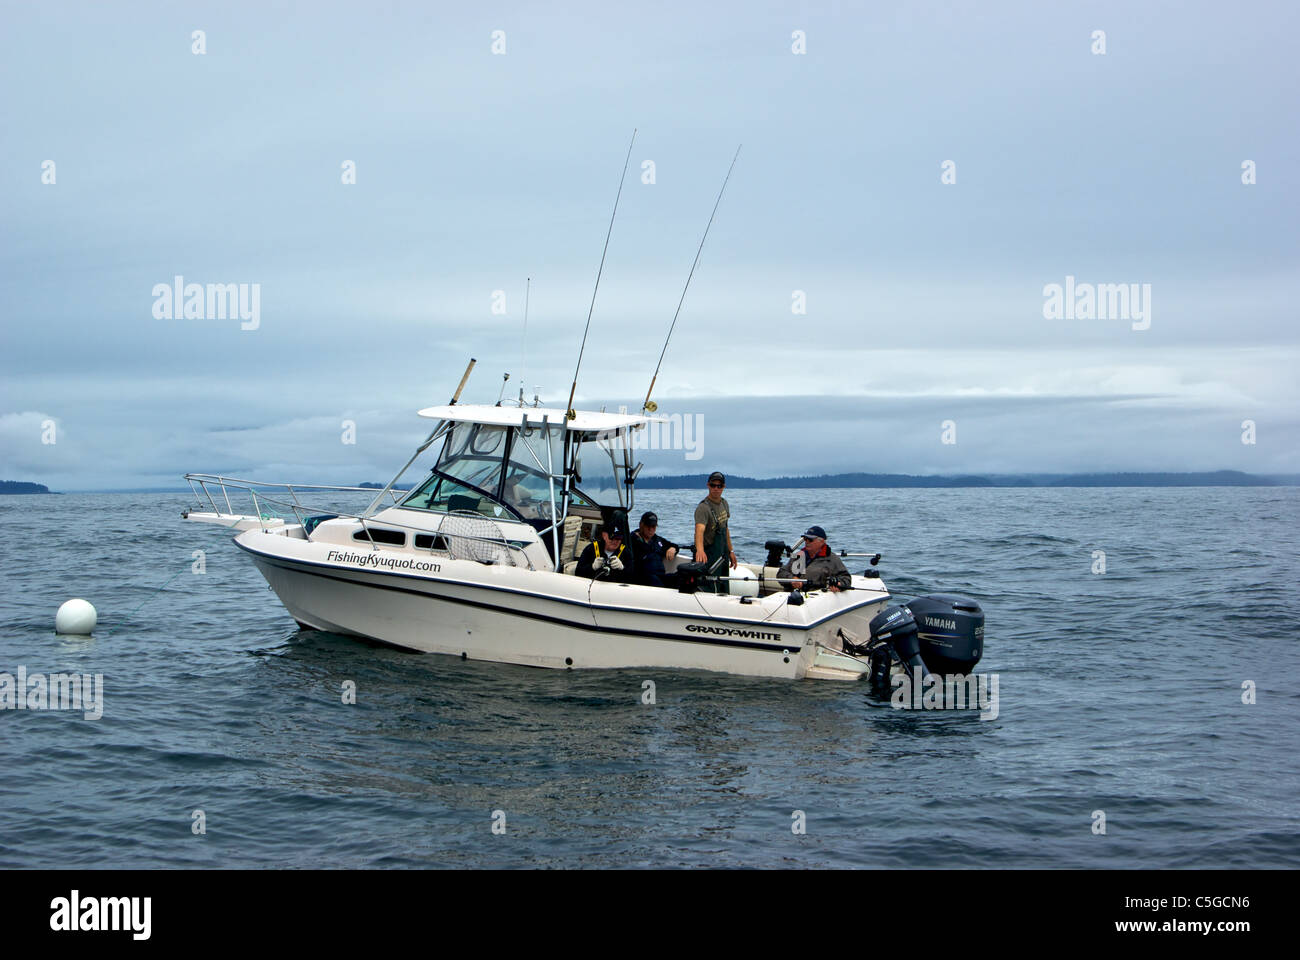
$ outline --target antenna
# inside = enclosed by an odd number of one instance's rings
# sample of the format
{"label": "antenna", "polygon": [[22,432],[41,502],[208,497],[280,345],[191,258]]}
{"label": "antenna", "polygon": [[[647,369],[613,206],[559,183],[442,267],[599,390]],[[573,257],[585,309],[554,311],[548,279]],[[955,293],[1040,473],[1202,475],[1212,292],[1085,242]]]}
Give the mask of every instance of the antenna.
{"label": "antenna", "polygon": [[527,278],[525,310],[522,342],[521,344],[520,383],[519,404],[520,408],[524,406],[524,386],[525,374],[524,359],[526,355],[526,342],[527,324],[531,278]]}
{"label": "antenna", "polygon": [[573,408],[573,399],[576,392],[576,386],[581,363],[589,330],[592,313],[610,239],[628,163],[635,139],[636,133],[634,129],[625,160],[625,164],[620,178],[620,182],[602,255],[587,319],[570,395],[566,410],[566,419],[571,420],[576,419],[576,413]]}
{"label": "antenna", "polygon": [[739,144],[719,193],[700,243],[675,313],[660,357],[650,383],[642,409],[645,412],[654,412],[658,407],[650,398],[663,360],[688,289],[699,261],[705,241],[733,169],[742,145]]}

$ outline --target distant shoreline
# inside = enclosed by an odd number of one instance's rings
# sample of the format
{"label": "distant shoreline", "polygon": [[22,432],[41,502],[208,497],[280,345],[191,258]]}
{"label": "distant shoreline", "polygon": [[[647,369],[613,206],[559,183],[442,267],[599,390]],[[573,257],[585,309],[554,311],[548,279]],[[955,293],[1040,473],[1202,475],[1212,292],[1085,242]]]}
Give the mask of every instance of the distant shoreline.
{"label": "distant shoreline", "polygon": [[[894,474],[847,473],[799,477],[755,478],[740,475],[728,476],[726,485],[733,489],[807,489],[830,488],[894,489],[937,488],[1005,488],[1156,487],[1208,487],[1241,486],[1257,487],[1300,486],[1300,475],[1255,475],[1226,471],[1180,473],[1162,472],[1116,472],[1085,474],[1045,474],[930,476]],[[707,474],[681,476],[644,476],[637,479],[636,486],[645,489],[692,489],[705,487]]]}
{"label": "distant shoreline", "polygon": [[[915,489],[1064,488],[1257,487],[1300,487],[1300,474],[1253,475],[1237,471],[1181,472],[1120,472],[1085,474],[1044,474],[931,476],[891,474],[848,473],[799,477],[756,478],[739,475],[728,475],[728,488],[733,489]],[[669,476],[640,476],[635,485],[645,490],[704,489],[707,474]],[[187,487],[142,487],[63,491],[67,493],[114,493],[157,494],[192,493]],[[41,484],[0,481],[0,494],[50,494],[49,490]],[[611,489],[609,484],[583,484],[588,489]],[[367,482],[357,485],[382,490],[383,484]],[[404,484],[395,489],[408,489],[410,484]]]}
{"label": "distant shoreline", "polygon": [[46,486],[36,483],[4,480],[0,482],[0,495],[25,495],[50,494],[51,492]]}

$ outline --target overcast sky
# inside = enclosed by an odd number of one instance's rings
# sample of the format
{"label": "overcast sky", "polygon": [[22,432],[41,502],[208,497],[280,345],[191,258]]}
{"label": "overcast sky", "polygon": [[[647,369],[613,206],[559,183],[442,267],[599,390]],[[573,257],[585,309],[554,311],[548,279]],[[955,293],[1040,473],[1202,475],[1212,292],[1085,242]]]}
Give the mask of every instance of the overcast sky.
{"label": "overcast sky", "polygon": [[[922,473],[1233,469],[1300,473],[1298,12],[1295,3],[1179,3],[792,3],[520,4],[4,3],[0,28],[0,477],[69,489],[175,486],[185,470],[340,483],[387,479],[428,429],[415,409],[447,400],[470,356],[480,361],[464,399],[495,402],[506,371],[559,407],[566,399],[628,137],[638,132],[587,343],[578,406],[640,406],[716,193],[737,145],[744,143],[655,389],[662,413],[703,417],[702,449],[655,454],[650,473],[728,471],[764,476],[849,470]],[[238,319],[156,317],[155,285],[184,282],[259,284],[259,327],[244,331]],[[1146,318],[1045,317],[1045,286],[1149,283]],[[524,351],[524,289],[534,278]]]}

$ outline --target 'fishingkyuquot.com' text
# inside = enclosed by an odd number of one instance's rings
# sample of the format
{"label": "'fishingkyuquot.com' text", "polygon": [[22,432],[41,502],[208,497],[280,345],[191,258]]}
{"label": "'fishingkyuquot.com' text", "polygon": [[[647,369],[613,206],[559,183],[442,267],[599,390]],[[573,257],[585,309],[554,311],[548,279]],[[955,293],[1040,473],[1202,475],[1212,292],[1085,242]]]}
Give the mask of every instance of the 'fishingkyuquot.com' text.
{"label": "'fishingkyuquot.com' text", "polygon": [[363,566],[383,567],[387,569],[408,569],[429,572],[440,572],[440,564],[408,558],[385,556],[379,553],[360,553],[330,550],[326,559],[333,562],[353,563]]}

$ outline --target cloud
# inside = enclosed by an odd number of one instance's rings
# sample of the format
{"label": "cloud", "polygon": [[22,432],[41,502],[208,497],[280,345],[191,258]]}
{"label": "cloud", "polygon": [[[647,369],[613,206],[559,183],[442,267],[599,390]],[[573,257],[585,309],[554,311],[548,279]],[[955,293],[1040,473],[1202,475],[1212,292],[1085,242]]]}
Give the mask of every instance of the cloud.
{"label": "cloud", "polygon": [[[0,464],[15,477],[67,488],[170,484],[185,469],[280,473],[345,483],[384,478],[424,434],[412,411],[447,399],[469,356],[479,359],[469,398],[492,403],[508,370],[506,393],[563,405],[570,385],[627,135],[639,131],[596,303],[577,394],[586,407],[641,403],[723,173],[738,142],[745,145],[707,242],[654,392],[665,409],[708,413],[707,454],[748,473],[786,472],[793,461],[915,472],[1062,469],[1295,469],[1298,347],[1292,302],[1299,250],[1300,181],[1284,175],[1298,144],[1291,112],[1294,9],[1270,10],[1272,30],[1198,2],[1156,19],[1121,3],[1103,9],[1112,50],[1093,57],[1088,33],[1069,10],[1028,6],[1011,20],[965,9],[839,7],[802,13],[809,54],[790,54],[788,14],[773,6],[669,4],[659,18],[615,9],[596,19],[507,10],[508,56],[492,56],[481,15],[452,9],[433,21],[407,7],[366,11],[366,30],[352,29],[352,8],[325,4],[316,18],[231,6],[207,13],[208,54],[191,54],[187,27],[147,9],[88,10],[71,19],[38,4],[14,9],[0,41],[0,80],[9,92],[0,178],[1,411],[8,411]],[[260,283],[262,327],[243,332],[234,321],[154,319],[151,288],[179,274],[194,283]],[[1045,320],[1042,288],[1069,275],[1084,283],[1151,283],[1152,328],[1134,332],[1129,321]],[[41,446],[31,416],[57,420],[58,444]],[[1244,419],[1257,421],[1259,443],[1231,445]],[[958,444],[936,446],[937,423],[957,421]],[[525,342],[522,304],[525,277],[534,280]],[[1243,160],[1258,162],[1258,185],[1240,183]],[[57,185],[40,182],[41,162],[58,162]],[[357,422],[357,444],[339,442],[345,419]],[[341,183],[342,161],[357,162],[357,184]],[[656,162],[656,183],[640,182],[642,161]],[[957,183],[940,182],[941,163],[952,160]],[[491,312],[496,290],[506,292],[507,313]]]}
{"label": "cloud", "polygon": [[[690,473],[717,468],[758,476],[845,471],[943,473],[1238,469],[1258,473],[1300,471],[1294,351],[1223,350],[1212,359],[1192,348],[1128,361],[1103,352],[1015,351],[845,351],[827,355],[805,346],[774,359],[763,349],[720,359],[714,369],[726,394],[689,396],[672,376],[656,395],[663,414],[702,417],[702,458],[687,459],[686,450],[644,452],[647,473]],[[52,415],[31,412],[0,417],[10,475],[65,489],[175,485],[186,470],[278,481],[348,483],[387,480],[433,426],[414,410],[447,397],[418,389],[420,363],[406,358],[407,376],[331,378],[307,369],[277,369],[270,385],[260,364],[232,369],[222,381],[137,380],[123,386],[88,378],[60,388],[58,453],[39,447],[39,423]],[[638,409],[644,394],[595,394],[598,388],[637,382],[630,367],[607,377],[589,376],[575,403],[581,408]],[[500,381],[481,371],[472,378],[464,400],[493,403]],[[1241,423],[1248,418],[1257,423],[1258,443],[1241,444]],[[0,388],[0,402],[28,392],[21,378]],[[945,422],[955,423],[957,443],[942,443]],[[563,406],[563,389],[544,391],[549,404]],[[784,377],[754,375],[778,366]],[[450,394],[454,378],[447,378],[440,391]]]}

